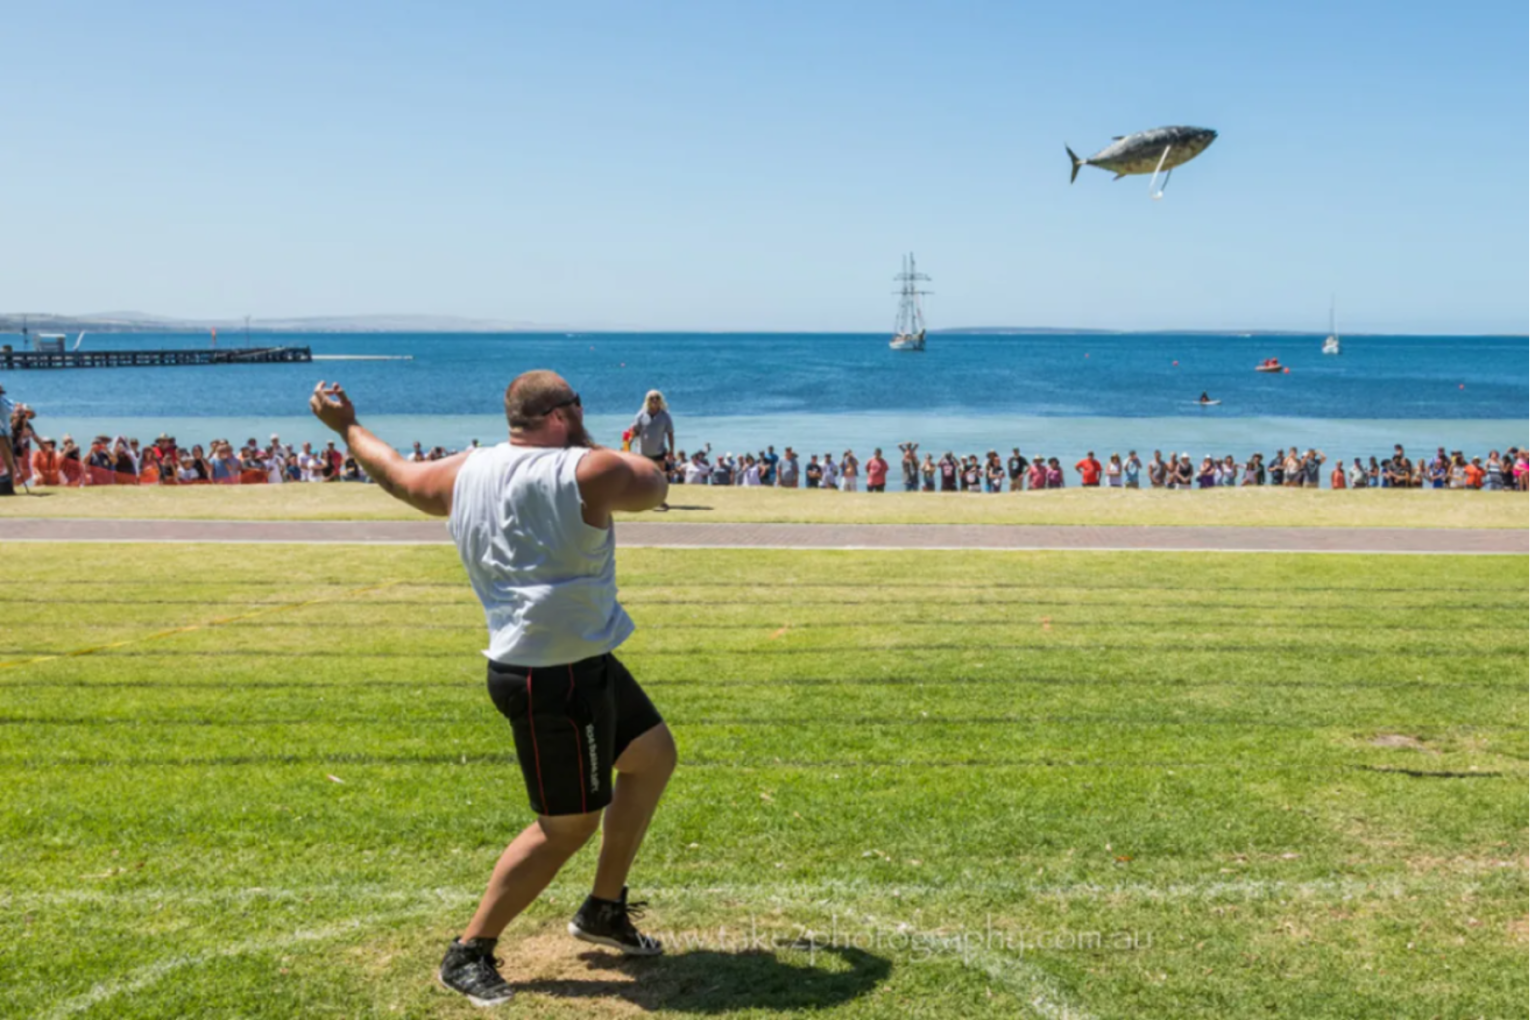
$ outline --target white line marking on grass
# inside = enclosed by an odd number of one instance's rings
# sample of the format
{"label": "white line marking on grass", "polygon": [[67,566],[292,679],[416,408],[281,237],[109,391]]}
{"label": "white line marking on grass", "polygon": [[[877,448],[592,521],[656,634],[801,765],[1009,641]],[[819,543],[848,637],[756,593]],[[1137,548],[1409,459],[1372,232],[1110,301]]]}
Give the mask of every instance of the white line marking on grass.
{"label": "white line marking on grass", "polygon": [[961,958],[964,966],[974,967],[997,982],[1016,991],[1036,1013],[1047,1020],[1094,1020],[1094,1015],[1075,1002],[1069,1000],[1049,973],[1017,956],[1002,956],[986,950],[965,953]]}
{"label": "white line marking on grass", "polygon": [[[1039,966],[1028,963],[1018,954],[1001,955],[981,946],[965,943],[957,957],[964,967],[975,968],[1002,985],[1016,992],[1035,1013],[1046,1020],[1096,1020],[1094,1015],[1069,998],[1053,976]],[[892,929],[914,936],[937,937],[939,933],[923,931],[905,922],[898,922]],[[871,925],[879,924],[877,917],[868,914],[863,917]]]}
{"label": "white line marking on grass", "polygon": [[197,893],[174,887],[138,887],[119,890],[81,888],[32,893],[25,892],[0,894],[0,906],[6,909],[79,904],[118,904],[139,903],[181,907],[226,906],[264,901],[271,902],[304,901],[314,898],[333,897],[344,899],[362,899],[375,903],[426,901],[440,905],[457,905],[468,902],[477,902],[479,894],[465,889],[430,888],[413,889],[376,885],[357,886],[334,883],[314,886],[237,888]]}
{"label": "white line marking on grass", "polygon": [[[41,1014],[49,1020],[62,1020],[120,996],[145,990],[177,970],[213,961],[339,938],[362,930],[411,919],[444,907],[462,906],[478,901],[477,889],[428,888],[409,890],[390,886],[327,884],[313,886],[240,888],[192,894],[180,889],[163,887],[110,890],[75,889],[0,895],[0,904],[9,909],[62,904],[159,903],[184,907],[206,907],[258,901],[295,901],[327,896],[413,903],[406,908],[359,918],[326,927],[250,939],[207,952],[174,956],[100,983]],[[1439,883],[1395,878],[1378,880],[1326,879],[1303,881],[1239,879],[1160,885],[1133,883],[1110,885],[1091,883],[1051,884],[997,881],[960,883],[954,891],[1015,894],[1042,899],[1107,899],[1119,897],[1150,901],[1332,897],[1344,900],[1378,897],[1394,898]],[[952,885],[895,883],[871,879],[828,880],[816,882],[699,884],[647,887],[683,903],[692,899],[716,908],[716,896],[737,896],[753,903],[823,909],[834,895],[950,895]],[[1021,954],[996,952],[979,942],[964,942],[957,956],[963,966],[974,968],[1018,994],[1036,1014],[1049,1020],[1093,1020],[1093,1014],[1071,1000],[1047,970],[1024,960]],[[863,913],[863,921],[911,937],[939,941],[946,933],[902,923],[888,923]]]}
{"label": "white line marking on grass", "polygon": [[[1054,884],[1026,882],[964,880],[955,891],[1063,900],[1093,900],[1119,898],[1147,901],[1293,899],[1319,897],[1358,898],[1392,898],[1442,884],[1463,889],[1461,881],[1418,877],[1408,880],[1390,877],[1374,879],[1321,879],[1298,881],[1275,879],[1233,879],[1159,885],[1141,882],[1116,884],[1080,883]],[[0,908],[17,909],[44,906],[144,903],[189,907],[219,906],[262,901],[281,902],[327,897],[385,902],[427,900],[436,905],[458,905],[477,901],[477,890],[444,888],[402,889],[395,886],[327,884],[314,886],[241,888],[195,893],[178,888],[76,889],[0,894]],[[682,899],[736,896],[807,905],[824,902],[825,895],[886,895],[891,888],[904,895],[940,895],[953,893],[952,885],[863,879],[828,879],[809,883],[737,883],[686,885],[648,884],[645,889]],[[1479,868],[1519,866],[1516,861],[1507,860]]]}
{"label": "white line marking on grass", "polygon": [[[1437,883],[1386,878],[1369,881],[1357,879],[1321,879],[1304,881],[1237,879],[1163,885],[1132,883],[1108,885],[1093,883],[1047,884],[1042,883],[962,880],[958,885],[891,882],[884,879],[825,880],[820,882],[704,885],[699,887],[652,885],[645,887],[649,891],[705,896],[774,893],[785,902],[821,902],[824,893],[887,895],[890,889],[905,895],[948,895],[953,892],[999,893],[1043,899],[1082,900],[1121,898],[1159,902],[1189,900],[1241,899],[1245,900],[1334,896],[1344,899],[1372,897],[1394,898]],[[1447,882],[1453,888],[1461,888],[1460,882]]]}
{"label": "white line marking on grass", "polygon": [[432,908],[433,904],[421,904],[407,911],[359,918],[323,929],[299,930],[287,935],[246,940],[211,952],[178,956],[138,968],[119,978],[97,984],[90,991],[67,1000],[42,1015],[47,1020],[61,1020],[124,994],[142,991],[175,971],[214,960],[284,948],[289,945],[333,939],[367,927],[385,924],[415,916]]}

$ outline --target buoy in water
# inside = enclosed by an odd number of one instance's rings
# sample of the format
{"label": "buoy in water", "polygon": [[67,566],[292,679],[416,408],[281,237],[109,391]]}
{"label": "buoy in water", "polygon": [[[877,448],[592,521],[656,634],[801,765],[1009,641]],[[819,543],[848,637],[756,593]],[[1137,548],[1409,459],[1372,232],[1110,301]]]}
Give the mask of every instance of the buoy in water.
{"label": "buoy in water", "polygon": [[1284,375],[1285,374],[1290,374],[1290,370],[1291,371],[1289,367],[1285,367],[1283,370]]}
{"label": "buoy in water", "polygon": [[1176,360],[1175,359],[1172,363],[1173,366],[1177,367],[1180,363]]}

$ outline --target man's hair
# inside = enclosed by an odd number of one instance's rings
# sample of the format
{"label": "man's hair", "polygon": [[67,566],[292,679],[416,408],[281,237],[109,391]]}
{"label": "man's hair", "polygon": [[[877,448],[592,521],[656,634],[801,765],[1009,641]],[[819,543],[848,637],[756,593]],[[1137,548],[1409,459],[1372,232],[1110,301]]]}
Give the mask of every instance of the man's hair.
{"label": "man's hair", "polygon": [[504,398],[505,411],[508,423],[512,430],[534,428],[556,404],[569,399],[570,389],[567,383],[554,372],[546,370],[532,370],[517,376],[507,387]]}

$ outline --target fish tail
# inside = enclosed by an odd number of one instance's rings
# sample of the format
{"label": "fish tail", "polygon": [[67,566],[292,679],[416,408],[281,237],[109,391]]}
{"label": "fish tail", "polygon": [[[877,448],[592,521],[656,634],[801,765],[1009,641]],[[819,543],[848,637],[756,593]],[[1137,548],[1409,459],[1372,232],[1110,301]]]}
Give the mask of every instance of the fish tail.
{"label": "fish tail", "polygon": [[1077,156],[1069,147],[1065,145],[1065,149],[1072,162],[1072,172],[1070,178],[1070,184],[1074,182],[1081,166],[1085,165],[1086,161]]}

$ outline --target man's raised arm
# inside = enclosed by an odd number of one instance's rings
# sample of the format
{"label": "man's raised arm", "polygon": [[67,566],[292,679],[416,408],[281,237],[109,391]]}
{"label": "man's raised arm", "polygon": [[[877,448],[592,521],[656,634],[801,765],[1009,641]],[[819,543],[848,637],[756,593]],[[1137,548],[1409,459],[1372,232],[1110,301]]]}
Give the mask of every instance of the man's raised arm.
{"label": "man's raised arm", "polygon": [[408,462],[390,446],[357,423],[355,409],[337,382],[327,389],[321,380],[310,399],[310,408],[319,420],[343,438],[355,460],[385,492],[427,514],[444,517],[450,515],[452,494],[458,471],[468,454],[464,452],[438,461]]}
{"label": "man's raised arm", "polygon": [[653,509],[664,502],[668,492],[668,482],[663,472],[647,457],[596,447],[579,462],[577,478],[584,505],[584,520],[593,527],[609,527],[611,511],[639,512]]}

